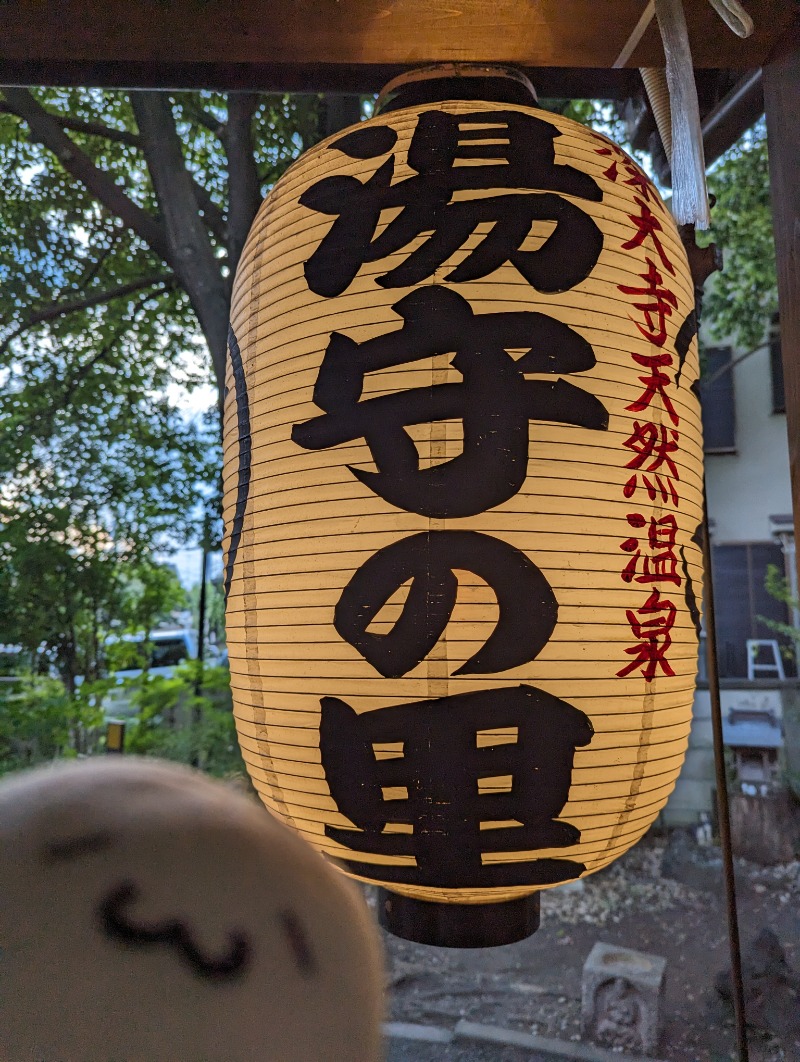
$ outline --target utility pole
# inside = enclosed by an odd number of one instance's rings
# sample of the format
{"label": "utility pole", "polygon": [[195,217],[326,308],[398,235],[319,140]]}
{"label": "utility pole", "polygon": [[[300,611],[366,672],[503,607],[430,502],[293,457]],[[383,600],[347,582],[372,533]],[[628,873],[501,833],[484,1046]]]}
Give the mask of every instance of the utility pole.
{"label": "utility pole", "polygon": [[[201,569],[198,610],[198,631],[197,654],[194,689],[195,698],[199,699],[202,693],[205,647],[207,562],[208,557],[210,534],[210,516],[205,508],[202,528],[201,551]],[[197,699],[192,712],[192,729],[196,730],[202,720],[202,709]],[[192,753],[191,760],[192,766],[196,767],[200,766],[197,748]]]}

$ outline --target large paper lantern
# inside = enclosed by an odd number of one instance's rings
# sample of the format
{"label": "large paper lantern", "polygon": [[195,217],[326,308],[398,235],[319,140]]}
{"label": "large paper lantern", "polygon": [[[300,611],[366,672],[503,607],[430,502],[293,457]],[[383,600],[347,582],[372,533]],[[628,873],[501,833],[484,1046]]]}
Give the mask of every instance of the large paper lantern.
{"label": "large paper lantern", "polygon": [[701,584],[702,455],[693,287],[679,233],[651,181],[616,144],[569,119],[521,104],[448,97],[443,101],[393,109],[313,147],[279,181],[258,213],[236,277],[232,301],[225,457],[227,624],[235,711],[244,758],[264,802],[352,874],[402,895],[398,911],[430,912],[454,903],[464,925],[480,910],[507,940],[520,935],[525,896],[605,867],[645,833],[673,788],[686,749],[696,672]]}

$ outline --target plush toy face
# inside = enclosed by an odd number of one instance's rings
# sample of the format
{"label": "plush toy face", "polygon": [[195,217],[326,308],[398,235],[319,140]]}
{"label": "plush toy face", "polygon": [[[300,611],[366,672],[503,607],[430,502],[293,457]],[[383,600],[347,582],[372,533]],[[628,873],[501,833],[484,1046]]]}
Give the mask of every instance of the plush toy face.
{"label": "plush toy face", "polygon": [[19,775],[0,784],[0,1062],[313,1062],[374,1062],[379,1058],[382,978],[376,933],[355,890],[296,835],[278,823],[255,803],[188,770],[134,759],[97,761]]}

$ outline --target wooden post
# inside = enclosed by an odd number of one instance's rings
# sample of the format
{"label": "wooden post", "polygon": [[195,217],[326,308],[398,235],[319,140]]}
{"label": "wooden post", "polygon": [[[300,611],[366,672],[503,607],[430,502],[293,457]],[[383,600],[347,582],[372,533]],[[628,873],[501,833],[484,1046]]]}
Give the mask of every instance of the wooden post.
{"label": "wooden post", "polygon": [[784,370],[788,439],[795,536],[800,541],[800,107],[800,45],[800,33],[796,30],[786,36],[763,71],[765,108],[767,122],[772,205],[776,250],[782,358]]}
{"label": "wooden post", "polygon": [[125,734],[126,724],[124,720],[114,719],[108,719],[106,731],[106,753],[111,754],[123,754],[125,750]]}

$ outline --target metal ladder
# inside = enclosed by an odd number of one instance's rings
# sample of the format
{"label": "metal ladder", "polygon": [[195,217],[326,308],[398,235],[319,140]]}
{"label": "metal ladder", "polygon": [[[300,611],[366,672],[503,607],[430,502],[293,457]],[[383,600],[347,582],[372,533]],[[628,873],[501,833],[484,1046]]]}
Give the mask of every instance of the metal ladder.
{"label": "metal ladder", "polygon": [[[774,672],[774,675],[764,677],[773,677],[781,680],[785,680],[785,674],[777,640],[769,639],[748,639],[746,643],[748,666],[748,681],[756,678],[760,672]],[[773,663],[756,663],[762,648],[771,652]]]}

